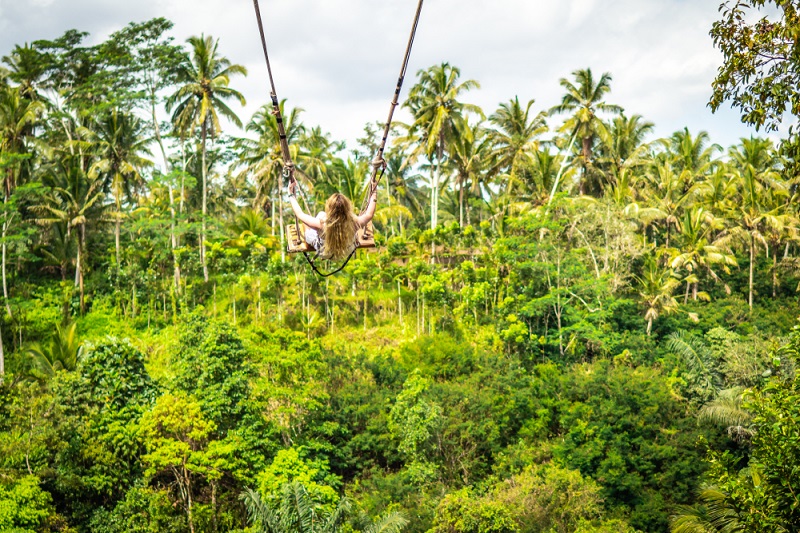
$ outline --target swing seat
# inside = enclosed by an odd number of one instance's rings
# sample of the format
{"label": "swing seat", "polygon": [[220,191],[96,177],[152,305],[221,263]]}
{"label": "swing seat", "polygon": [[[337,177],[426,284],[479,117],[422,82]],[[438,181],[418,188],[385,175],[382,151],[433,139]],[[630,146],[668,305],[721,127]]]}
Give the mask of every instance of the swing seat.
{"label": "swing seat", "polygon": [[[298,233],[298,225],[292,224],[286,226],[287,248],[287,252],[291,254],[303,252],[316,252],[316,250],[306,242],[305,237],[306,226],[300,222],[299,226],[300,230]],[[366,227],[359,229],[357,233],[358,245],[359,248],[375,248],[374,233],[374,228],[371,220]]]}
{"label": "swing seat", "polygon": [[359,248],[375,248],[374,233],[374,228],[371,220],[366,227],[359,229],[357,233],[358,245]]}
{"label": "swing seat", "polygon": [[307,243],[304,237],[305,233],[305,225],[301,223],[300,225],[300,233],[298,233],[297,226],[296,224],[286,225],[287,249],[287,253],[314,252],[316,251]]}

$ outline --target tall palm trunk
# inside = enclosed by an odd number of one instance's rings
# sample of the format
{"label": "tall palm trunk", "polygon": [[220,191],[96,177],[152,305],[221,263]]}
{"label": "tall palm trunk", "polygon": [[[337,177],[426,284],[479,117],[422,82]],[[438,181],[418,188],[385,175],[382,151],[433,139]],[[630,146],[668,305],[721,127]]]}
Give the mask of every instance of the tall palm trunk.
{"label": "tall palm trunk", "polygon": [[81,314],[85,314],[85,300],[84,285],[83,264],[86,260],[81,253],[85,246],[85,224],[80,224],[80,231],[76,263],[76,283],[79,288],[79,298]]}
{"label": "tall palm trunk", "polygon": [[206,150],[207,128],[205,120],[202,125],[201,171],[202,177],[202,214],[200,244],[200,253],[201,263],[203,267],[203,276],[206,283],[209,281],[209,277],[205,250],[206,228],[207,204],[207,180],[206,157]]}
{"label": "tall palm trunk", "polygon": [[459,174],[459,225],[464,228],[464,180],[463,175]]}
{"label": "tall palm trunk", "polygon": [[435,249],[436,247],[435,230],[437,222],[436,201],[438,194],[438,168],[431,168],[431,185],[432,183],[431,192],[430,205],[431,227],[432,233],[431,240],[432,238],[431,247],[431,263],[435,262]]}
{"label": "tall palm trunk", "polygon": [[[120,258],[121,254],[120,240],[121,226],[121,197],[120,184],[116,183],[114,186],[115,191],[114,192],[116,209],[115,218],[115,243],[116,265],[116,272],[117,280],[119,280],[121,268]],[[120,179],[120,176],[116,177]]]}
{"label": "tall palm trunk", "polygon": [[[170,237],[171,249],[173,258],[175,293],[180,295],[181,281],[181,272],[176,251],[178,244],[176,234],[176,214],[173,188],[171,181],[168,184],[170,215]],[[160,149],[164,164],[164,170],[168,175],[171,171],[160,130],[160,128],[156,114],[155,95],[151,94],[151,118],[154,128],[155,137]]]}
{"label": "tall palm trunk", "polygon": [[191,479],[188,471],[184,464],[183,469],[183,480],[184,488],[186,495],[186,507],[187,515],[190,531],[190,533],[195,533],[195,528],[193,520],[193,501],[191,492],[192,490]]}
{"label": "tall palm trunk", "polygon": [[753,303],[753,295],[754,273],[755,249],[755,237],[751,232],[750,247],[750,253],[749,276],[749,296],[748,301],[750,310],[752,311]]}
{"label": "tall palm trunk", "polygon": [[9,299],[7,281],[7,246],[6,239],[9,225],[7,204],[9,200],[11,183],[13,183],[13,170],[9,168],[7,178],[4,189],[4,219],[2,229],[2,278],[3,292],[6,309],[10,318],[12,314]]}
{"label": "tall palm trunk", "polygon": [[174,204],[174,194],[171,182],[168,186],[170,207],[170,236],[171,250],[173,258],[174,272],[174,276],[175,293],[179,295],[181,291],[181,274],[180,265],[178,260],[177,249],[178,246],[176,232],[176,214]]}
{"label": "tall palm trunk", "polygon": [[777,291],[777,267],[778,245],[780,243],[775,243],[773,255],[772,278],[772,297],[776,299]]}
{"label": "tall palm trunk", "polygon": [[436,196],[437,190],[439,186],[437,173],[437,169],[435,167],[431,167],[431,230],[436,230]]}
{"label": "tall palm trunk", "polygon": [[582,155],[584,167],[584,174],[579,184],[579,191],[580,195],[584,195],[586,192],[586,182],[588,178],[589,167],[591,158],[591,137],[582,137]]}
{"label": "tall palm trunk", "polygon": [[3,385],[5,371],[4,364],[4,349],[2,335],[2,331],[0,327],[0,385]]}
{"label": "tall palm trunk", "polygon": [[286,261],[286,249],[284,225],[284,206],[282,197],[278,191],[279,205],[279,227],[281,247],[281,261],[282,263]]}
{"label": "tall palm trunk", "polygon": [[[438,221],[439,187],[443,154],[444,150],[444,133],[442,130],[439,135],[436,158],[436,166],[432,178],[431,213],[431,230],[435,231]],[[432,239],[431,261],[434,262],[436,242],[435,236]]]}
{"label": "tall palm trunk", "polygon": [[6,310],[9,316],[13,316],[12,315],[9,299],[7,281],[7,246],[6,239],[8,227],[8,223],[7,219],[8,215],[6,206],[8,201],[8,196],[4,194],[4,221],[2,227],[2,278],[3,292]]}

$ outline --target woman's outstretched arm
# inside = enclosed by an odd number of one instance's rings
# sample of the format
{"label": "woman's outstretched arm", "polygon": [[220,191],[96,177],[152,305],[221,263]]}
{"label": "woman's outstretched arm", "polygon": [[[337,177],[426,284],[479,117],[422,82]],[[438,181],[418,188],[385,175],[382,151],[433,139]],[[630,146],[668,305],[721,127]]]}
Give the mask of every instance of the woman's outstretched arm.
{"label": "woman's outstretched arm", "polygon": [[359,215],[356,219],[358,224],[363,227],[367,225],[371,221],[374,216],[377,205],[377,186],[370,198],[366,209],[363,214]]}
{"label": "woman's outstretched arm", "polygon": [[296,199],[294,192],[294,188],[291,183],[289,190],[290,190],[290,194],[289,198],[291,206],[296,216],[306,227],[318,230],[322,230],[322,224],[318,219],[307,214],[303,211]]}

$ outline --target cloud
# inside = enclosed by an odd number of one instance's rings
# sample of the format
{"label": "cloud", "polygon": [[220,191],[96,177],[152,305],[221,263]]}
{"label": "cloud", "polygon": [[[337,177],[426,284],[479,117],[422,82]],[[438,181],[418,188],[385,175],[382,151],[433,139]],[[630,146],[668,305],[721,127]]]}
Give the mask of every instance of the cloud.
{"label": "cloud", "polygon": [[[718,16],[715,2],[689,2],[685,0],[567,0],[557,2],[542,0],[439,0],[425,3],[403,95],[413,83],[415,71],[446,61],[461,68],[463,79],[477,79],[483,87],[464,98],[483,107],[488,115],[501,103],[518,95],[522,101],[536,99],[536,111],[556,105],[563,93],[558,81],[576,69],[590,67],[597,75],[608,71],[614,76],[609,100],[656,123],[656,136],[666,136],[687,125],[692,131],[708,130],[713,140],[726,146],[751,133],[730,109],[713,116],[707,106],[711,83],[721,59],[707,33]],[[292,105],[306,108],[304,119],[352,145],[367,122],[385,119],[416,5],[415,0],[260,0],[278,94]],[[268,81],[251,2],[222,2],[218,0],[138,0],[132,3],[109,0],[31,0],[25,3],[0,0],[0,54],[6,54],[16,44],[58,36],[70,27],[89,31],[94,43],[130,22],[162,16],[174,21],[175,40],[182,42],[190,35],[209,34],[219,38],[221,54],[248,67],[250,76],[231,81],[247,97],[248,105],[242,112],[245,123],[254,110],[268,101]]]}

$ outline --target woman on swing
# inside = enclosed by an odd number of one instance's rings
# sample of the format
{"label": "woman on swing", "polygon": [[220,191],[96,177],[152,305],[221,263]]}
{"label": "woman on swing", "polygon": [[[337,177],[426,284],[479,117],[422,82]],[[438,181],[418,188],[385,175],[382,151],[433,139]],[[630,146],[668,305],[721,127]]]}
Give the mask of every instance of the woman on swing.
{"label": "woman on swing", "polygon": [[324,211],[313,217],[303,211],[295,196],[297,182],[292,180],[289,185],[289,196],[292,208],[296,216],[307,227],[304,235],[306,242],[318,252],[319,256],[325,259],[340,260],[348,257],[357,245],[356,236],[358,230],[366,226],[373,218],[377,203],[377,187],[373,189],[363,214],[356,215],[353,204],[345,195],[338,193],[331,195],[326,202]]}

